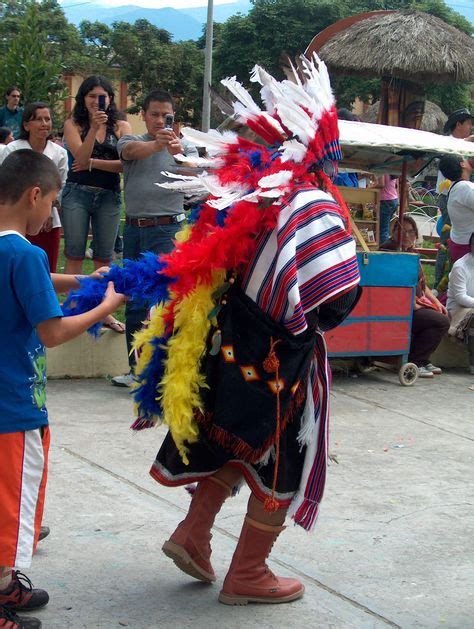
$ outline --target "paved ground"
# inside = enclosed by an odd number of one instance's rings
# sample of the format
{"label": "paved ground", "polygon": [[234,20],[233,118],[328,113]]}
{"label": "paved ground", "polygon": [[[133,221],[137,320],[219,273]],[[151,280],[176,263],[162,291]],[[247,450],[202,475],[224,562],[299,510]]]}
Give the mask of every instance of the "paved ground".
{"label": "paved ground", "polygon": [[226,504],[217,521],[213,541],[213,560],[220,579],[214,587],[188,580],[159,550],[185,511],[189,499],[184,490],[159,487],[148,475],[148,469],[164,433],[163,429],[136,434],[130,433],[131,402],[125,390],[113,388],[104,380],[50,381],[48,402],[53,430],[50,482],[45,519],[53,532],[42,544],[29,573],[36,584],[50,590],[51,604],[39,614],[45,628],[188,627],[206,628],[281,627],[474,627],[473,500],[474,392],[467,390],[474,378],[454,371],[431,381],[420,381],[412,388],[401,387],[394,373],[380,372],[359,378],[337,376],[334,381],[331,450],[338,462],[331,465],[325,503],[314,535],[290,527],[280,538],[273,552],[271,566],[282,574],[297,575],[305,582],[307,593],[302,601],[282,606],[225,607],[215,600],[240,529],[247,496],[246,491]]}

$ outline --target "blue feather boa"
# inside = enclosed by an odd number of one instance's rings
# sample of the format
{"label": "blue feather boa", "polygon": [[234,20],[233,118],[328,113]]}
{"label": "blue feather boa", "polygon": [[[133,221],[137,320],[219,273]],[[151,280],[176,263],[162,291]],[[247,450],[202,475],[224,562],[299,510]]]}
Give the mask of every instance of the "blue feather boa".
{"label": "blue feather boa", "polygon": [[[87,277],[79,279],[80,288],[70,291],[67,298],[62,307],[64,316],[71,316],[84,313],[98,306],[103,300],[108,282],[112,281],[117,292],[125,294],[129,300],[144,300],[153,305],[169,300],[169,287],[174,280],[161,273],[166,266],[154,252],[145,252],[136,260],[123,260],[123,267],[112,265],[108,273],[104,274],[102,278],[98,279]],[[97,323],[87,330],[94,336],[98,336],[101,328],[101,323]]]}

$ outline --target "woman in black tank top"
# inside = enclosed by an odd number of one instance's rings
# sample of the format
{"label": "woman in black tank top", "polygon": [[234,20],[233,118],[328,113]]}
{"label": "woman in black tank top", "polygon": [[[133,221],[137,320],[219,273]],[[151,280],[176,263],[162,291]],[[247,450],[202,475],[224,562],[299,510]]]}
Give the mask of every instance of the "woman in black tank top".
{"label": "woman in black tank top", "polygon": [[84,80],[77,93],[75,106],[70,117],[66,120],[64,128],[64,138],[69,157],[69,172],[62,199],[62,220],[64,232],[66,262],[65,273],[76,274],[81,273],[87,242],[89,228],[91,224],[94,243],[94,266],[98,268],[110,262],[119,225],[121,204],[120,191],[120,173],[122,168],[117,149],[117,141],[121,137],[132,132],[129,123],[121,119],[114,101],[114,92],[110,83],[103,76],[93,75]]}

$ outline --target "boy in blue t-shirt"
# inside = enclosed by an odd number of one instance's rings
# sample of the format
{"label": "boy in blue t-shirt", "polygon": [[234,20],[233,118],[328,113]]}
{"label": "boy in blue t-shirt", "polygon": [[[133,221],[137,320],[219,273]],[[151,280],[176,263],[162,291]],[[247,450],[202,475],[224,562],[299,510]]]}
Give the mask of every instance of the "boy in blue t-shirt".
{"label": "boy in blue t-shirt", "polygon": [[38,619],[17,617],[16,611],[36,609],[45,605],[50,598],[44,590],[35,589],[12,568],[28,568],[38,539],[42,516],[46,481],[49,439],[48,418],[45,402],[46,368],[45,347],[53,347],[74,338],[115,310],[124,300],[124,296],[115,292],[110,282],[103,302],[90,312],[64,319],[55,291],[62,292],[78,286],[78,280],[73,276],[50,274],[46,254],[26,240],[25,234],[37,235],[51,211],[51,207],[61,186],[60,176],[53,162],[41,153],[28,150],[18,150],[7,157],[0,168],[0,297],[2,304],[0,311],[0,591],[0,625],[15,629],[36,629],[42,625]]}

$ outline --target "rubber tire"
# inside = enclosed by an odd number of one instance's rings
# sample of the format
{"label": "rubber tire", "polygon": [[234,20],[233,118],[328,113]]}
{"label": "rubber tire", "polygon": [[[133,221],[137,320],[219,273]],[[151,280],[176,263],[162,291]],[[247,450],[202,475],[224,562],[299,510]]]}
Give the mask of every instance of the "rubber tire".
{"label": "rubber tire", "polygon": [[399,380],[401,385],[406,386],[411,386],[417,381],[419,374],[418,366],[411,362],[402,364],[398,372]]}

